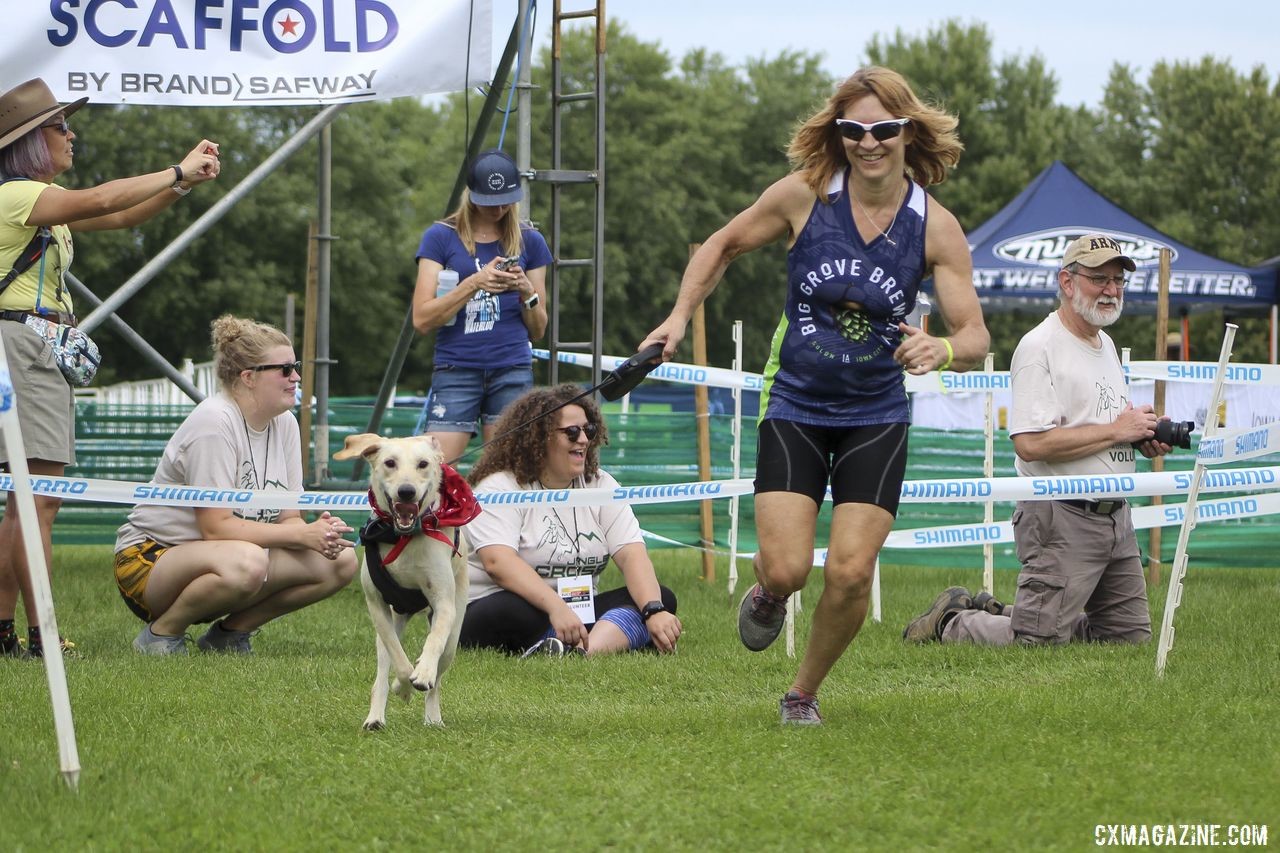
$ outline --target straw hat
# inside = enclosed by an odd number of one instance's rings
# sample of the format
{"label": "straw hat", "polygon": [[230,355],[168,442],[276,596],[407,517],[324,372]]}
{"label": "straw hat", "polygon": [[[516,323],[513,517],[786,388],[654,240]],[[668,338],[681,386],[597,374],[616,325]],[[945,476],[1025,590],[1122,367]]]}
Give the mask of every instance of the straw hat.
{"label": "straw hat", "polygon": [[43,123],[49,117],[60,112],[66,117],[71,115],[88,101],[87,96],[68,104],[59,104],[52,91],[42,79],[36,78],[23,83],[0,96],[0,149],[12,144],[29,131]]}

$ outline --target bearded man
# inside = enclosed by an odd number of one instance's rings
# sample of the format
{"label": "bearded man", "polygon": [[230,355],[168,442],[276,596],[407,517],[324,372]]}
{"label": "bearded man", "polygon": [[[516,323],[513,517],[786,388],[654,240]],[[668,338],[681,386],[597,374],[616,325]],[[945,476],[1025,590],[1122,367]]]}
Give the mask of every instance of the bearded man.
{"label": "bearded man", "polygon": [[[1047,477],[1133,474],[1136,450],[1149,458],[1167,454],[1172,447],[1153,438],[1158,420],[1150,405],[1132,406],[1116,346],[1102,329],[1121,317],[1127,275],[1137,267],[1115,239],[1105,234],[1089,234],[1070,243],[1058,275],[1060,302],[1059,308],[1021,339],[1011,362],[1012,409],[1008,427],[1016,452],[1016,469],[1021,476]],[[1022,564],[1014,605],[1007,607],[985,592],[975,597],[962,587],[950,587],[904,630],[904,639],[913,642],[970,642],[987,645],[1060,644],[1075,641],[1147,642],[1152,634],[1140,553],[1127,500],[1107,498],[1019,501],[1012,517],[1017,556]]]}

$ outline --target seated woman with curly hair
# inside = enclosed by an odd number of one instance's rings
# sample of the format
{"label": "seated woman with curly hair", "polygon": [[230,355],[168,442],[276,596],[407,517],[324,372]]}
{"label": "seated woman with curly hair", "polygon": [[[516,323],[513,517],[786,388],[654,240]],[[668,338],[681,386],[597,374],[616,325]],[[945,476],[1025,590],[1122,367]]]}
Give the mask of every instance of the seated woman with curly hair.
{"label": "seated woman with curly hair", "polygon": [[[558,507],[547,504],[490,505],[464,529],[470,544],[470,593],[460,641],[464,647],[489,647],[512,653],[582,654],[597,655],[653,647],[662,652],[673,652],[681,632],[674,593],[659,584],[634,514],[627,504]],[[569,384],[529,391],[506,408],[494,432],[500,436],[544,412],[556,410],[488,447],[470,477],[476,492],[617,488],[617,480],[598,467],[599,447],[607,442],[607,429],[597,404],[588,397],[569,402],[581,394],[579,386]],[[596,581],[613,558],[621,571],[625,586],[597,593]],[[580,605],[585,596],[593,606],[580,615],[566,599]]]}

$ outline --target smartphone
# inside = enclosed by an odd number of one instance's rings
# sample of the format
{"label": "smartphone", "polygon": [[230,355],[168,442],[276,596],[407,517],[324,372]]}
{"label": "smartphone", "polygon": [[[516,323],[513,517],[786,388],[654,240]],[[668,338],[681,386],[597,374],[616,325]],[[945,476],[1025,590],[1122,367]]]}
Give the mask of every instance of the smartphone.
{"label": "smartphone", "polygon": [[510,267],[518,264],[520,259],[518,255],[511,256],[500,258],[494,268],[500,271],[505,271]]}

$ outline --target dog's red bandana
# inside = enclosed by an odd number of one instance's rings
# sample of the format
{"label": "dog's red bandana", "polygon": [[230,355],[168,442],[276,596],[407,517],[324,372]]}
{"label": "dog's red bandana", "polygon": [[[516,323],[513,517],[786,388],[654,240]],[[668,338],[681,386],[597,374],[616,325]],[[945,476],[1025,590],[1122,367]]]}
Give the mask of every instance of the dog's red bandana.
{"label": "dog's red bandana", "polygon": [[[482,509],[465,479],[447,464],[442,464],[442,478],[439,490],[439,502],[435,508],[425,510],[420,517],[419,532],[450,546],[457,555],[457,528],[465,525],[479,515]],[[370,507],[375,517],[366,528],[373,526],[378,522],[385,523],[389,531],[393,525],[392,515],[378,505],[374,490],[369,489]],[[394,562],[411,539],[411,535],[396,535],[394,543],[381,562],[384,566]],[[446,526],[456,528],[452,538],[443,531]],[[375,540],[389,543],[389,537]]]}

